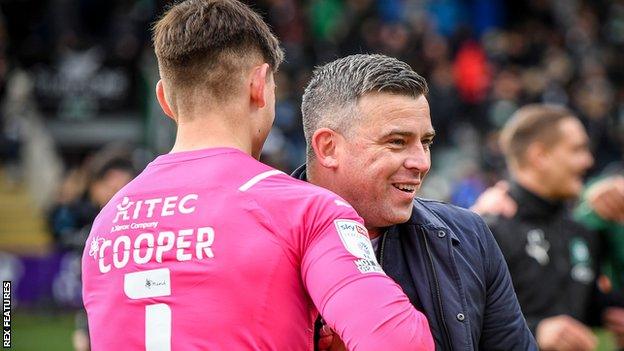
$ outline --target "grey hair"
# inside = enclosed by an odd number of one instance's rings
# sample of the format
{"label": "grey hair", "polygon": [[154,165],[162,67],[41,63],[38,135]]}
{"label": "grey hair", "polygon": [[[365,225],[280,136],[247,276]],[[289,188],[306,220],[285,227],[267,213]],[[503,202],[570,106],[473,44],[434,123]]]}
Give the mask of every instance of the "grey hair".
{"label": "grey hair", "polygon": [[313,133],[320,128],[328,128],[343,133],[348,132],[347,126],[353,124],[359,115],[357,111],[357,103],[359,99],[368,93],[381,92],[411,96],[415,98],[428,93],[428,88],[426,80],[418,74],[406,63],[391,57],[375,54],[358,54],[342,58],[318,67],[314,70],[312,78],[305,90],[302,100],[303,129],[307,145],[307,161],[314,159],[314,154],[311,141]]}

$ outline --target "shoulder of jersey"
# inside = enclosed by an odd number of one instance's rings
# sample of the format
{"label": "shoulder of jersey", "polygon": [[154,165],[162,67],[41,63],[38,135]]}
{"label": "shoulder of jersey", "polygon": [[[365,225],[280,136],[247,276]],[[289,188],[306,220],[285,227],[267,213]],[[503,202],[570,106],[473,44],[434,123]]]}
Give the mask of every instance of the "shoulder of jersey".
{"label": "shoulder of jersey", "polygon": [[331,202],[338,206],[342,206],[352,208],[350,204],[334,193],[326,189],[292,177],[281,171],[277,170],[268,170],[254,176],[241,185],[238,190],[242,192],[246,192],[251,194],[264,195],[268,192],[276,197],[281,196],[307,198],[305,199],[316,198]]}

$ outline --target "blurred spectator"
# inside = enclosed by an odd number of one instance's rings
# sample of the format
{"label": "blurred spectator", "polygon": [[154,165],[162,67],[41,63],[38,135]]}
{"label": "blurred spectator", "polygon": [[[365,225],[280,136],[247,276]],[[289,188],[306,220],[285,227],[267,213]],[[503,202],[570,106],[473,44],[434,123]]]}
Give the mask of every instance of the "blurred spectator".
{"label": "blurred spectator", "polygon": [[[620,164],[614,164],[597,179],[591,182],[584,192],[580,203],[577,207],[575,212],[576,218],[587,227],[600,233],[605,244],[601,261],[603,271],[606,275],[601,281],[601,289],[608,292],[614,291],[619,296],[624,295],[624,165]],[[618,348],[624,348],[624,312],[618,309],[610,308],[604,313],[603,319],[608,329],[615,334]]]}
{"label": "blurred spectator", "polygon": [[468,208],[475,202],[479,195],[483,192],[486,187],[482,179],[475,174],[469,175],[457,183],[455,189],[453,189],[451,197],[451,202],[461,207]]}
{"label": "blurred spectator", "polygon": [[454,65],[456,83],[461,97],[463,101],[469,104],[479,104],[484,100],[490,83],[489,78],[489,69],[485,54],[479,44],[472,41],[463,43],[457,54]]}
{"label": "blurred spectator", "polygon": [[86,161],[82,169],[74,169],[69,171],[61,187],[57,204],[53,207],[50,213],[50,226],[56,242],[60,248],[81,253],[92,223],[102,207],[109,201],[112,196],[135,176],[135,170],[129,155],[117,150],[105,149],[94,155]]}
{"label": "blurred spectator", "polygon": [[609,286],[618,291],[624,291],[624,176],[620,170],[620,174],[606,175],[591,183],[584,192],[580,203],[575,212],[576,218],[589,228],[601,232],[604,236],[606,254],[603,258],[603,265],[610,278]]}
{"label": "blurred spectator", "polygon": [[[71,170],[62,184],[58,202],[52,209],[49,216],[49,223],[58,248],[63,251],[68,252],[62,258],[60,271],[54,282],[54,291],[57,299],[69,303],[75,302],[81,296],[80,271],[80,262],[84,246],[94,220],[100,210],[112,197],[119,190],[135,177],[135,169],[129,155],[118,148],[105,148],[87,160],[81,169]],[[89,350],[88,328],[85,314],[81,311],[76,316],[76,329],[71,339],[76,351]]]}

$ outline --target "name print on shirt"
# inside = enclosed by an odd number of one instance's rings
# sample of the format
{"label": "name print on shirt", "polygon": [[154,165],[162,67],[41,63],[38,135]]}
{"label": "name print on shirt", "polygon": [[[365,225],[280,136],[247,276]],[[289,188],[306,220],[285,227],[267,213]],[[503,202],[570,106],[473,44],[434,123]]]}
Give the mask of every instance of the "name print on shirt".
{"label": "name print on shirt", "polygon": [[155,231],[160,222],[151,219],[156,216],[164,217],[176,215],[185,215],[192,214],[196,209],[196,203],[199,198],[198,194],[189,194],[182,196],[171,196],[160,198],[133,200],[126,195],[115,208],[116,212],[112,222],[111,233],[130,230],[141,230],[137,234],[117,235],[110,238],[97,235],[92,238],[90,244],[89,255],[96,260],[100,273],[109,273],[113,268],[120,269],[129,264],[142,265],[151,262],[163,263],[167,256],[169,260],[182,261],[210,259],[215,257],[212,248],[215,237],[215,232],[213,228],[208,226]]}
{"label": "name print on shirt", "polygon": [[163,263],[163,257],[171,251],[170,260],[181,262],[193,259],[201,260],[205,258],[214,258],[212,247],[215,237],[215,230],[210,227],[201,227],[196,229],[181,229],[176,232],[170,231],[164,231],[156,233],[145,232],[133,237],[121,235],[112,240],[96,236],[91,240],[90,245],[89,255],[98,261],[98,267],[101,273],[108,273],[113,268],[122,269],[131,262],[136,265],[141,265],[151,262]]}

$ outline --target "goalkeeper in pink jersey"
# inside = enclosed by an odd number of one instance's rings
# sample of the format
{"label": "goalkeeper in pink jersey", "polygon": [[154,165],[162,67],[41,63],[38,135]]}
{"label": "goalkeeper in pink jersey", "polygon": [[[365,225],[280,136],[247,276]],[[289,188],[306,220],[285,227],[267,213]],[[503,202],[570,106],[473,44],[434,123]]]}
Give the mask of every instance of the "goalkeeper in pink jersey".
{"label": "goalkeeper in pink jersey", "polygon": [[351,350],[431,350],[434,345],[426,318],[412,306],[402,291],[380,268],[361,218],[346,201],[329,191],[292,178],[257,161],[274,119],[274,74],[283,58],[279,43],[259,16],[245,5],[235,0],[188,0],[171,7],[154,28],[154,42],[161,78],[156,89],[158,100],[165,113],[177,123],[177,137],[171,153],[158,157],[137,177],[112,198],[95,220],[83,256],[83,296],[88,315],[92,350],[313,350],[313,323],[319,311]]}

